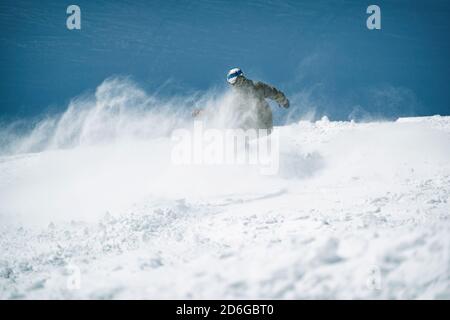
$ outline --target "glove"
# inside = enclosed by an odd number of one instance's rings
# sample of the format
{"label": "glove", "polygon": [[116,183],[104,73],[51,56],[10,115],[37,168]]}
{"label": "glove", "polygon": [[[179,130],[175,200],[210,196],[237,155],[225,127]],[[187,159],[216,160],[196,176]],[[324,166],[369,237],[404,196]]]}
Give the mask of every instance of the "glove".
{"label": "glove", "polygon": [[288,101],[287,97],[285,103],[281,105],[283,107],[287,109],[288,107],[289,109],[290,104],[289,99]]}
{"label": "glove", "polygon": [[193,110],[192,113],[192,117],[194,117],[194,118],[199,116],[203,111],[203,109],[199,109],[197,108]]}

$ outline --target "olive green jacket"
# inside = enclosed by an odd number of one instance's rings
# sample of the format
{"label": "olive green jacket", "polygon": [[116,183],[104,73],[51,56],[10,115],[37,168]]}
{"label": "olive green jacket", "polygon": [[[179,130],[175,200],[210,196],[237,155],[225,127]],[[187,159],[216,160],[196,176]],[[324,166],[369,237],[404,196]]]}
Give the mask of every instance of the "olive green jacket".
{"label": "olive green jacket", "polygon": [[197,118],[202,118],[214,122],[214,119],[224,120],[225,126],[231,128],[254,129],[273,129],[273,120],[272,111],[266,99],[271,99],[275,101],[281,106],[285,108],[289,108],[289,101],[283,93],[274,87],[261,82],[255,82],[246,78],[241,76],[233,86],[234,95],[232,101],[232,105],[226,105],[220,110],[214,110],[194,109],[192,115]]}
{"label": "olive green jacket", "polygon": [[285,108],[289,108],[289,101],[284,94],[273,86],[257,81],[256,82],[246,78],[241,78],[233,87],[241,97],[242,108],[246,108],[251,110],[252,115],[243,125],[244,128],[252,128],[271,129],[273,126],[273,121],[272,112],[269,105],[265,99],[267,98],[276,101],[281,106]]}

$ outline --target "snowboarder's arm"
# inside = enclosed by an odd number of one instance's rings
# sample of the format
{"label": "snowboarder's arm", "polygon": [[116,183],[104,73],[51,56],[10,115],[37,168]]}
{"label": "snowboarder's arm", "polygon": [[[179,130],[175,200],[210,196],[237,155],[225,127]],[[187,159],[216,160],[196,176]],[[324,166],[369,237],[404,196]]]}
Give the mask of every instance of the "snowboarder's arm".
{"label": "snowboarder's arm", "polygon": [[277,102],[279,105],[285,107],[283,108],[288,108],[289,106],[289,101],[286,97],[285,94],[276,88],[270,85],[260,82],[256,82],[255,85],[256,89],[260,92],[261,92],[264,97],[264,98],[268,98],[273,100]]}
{"label": "snowboarder's arm", "polygon": [[211,108],[194,108],[191,113],[191,114],[193,118],[202,119],[208,118],[212,116],[213,114]]}

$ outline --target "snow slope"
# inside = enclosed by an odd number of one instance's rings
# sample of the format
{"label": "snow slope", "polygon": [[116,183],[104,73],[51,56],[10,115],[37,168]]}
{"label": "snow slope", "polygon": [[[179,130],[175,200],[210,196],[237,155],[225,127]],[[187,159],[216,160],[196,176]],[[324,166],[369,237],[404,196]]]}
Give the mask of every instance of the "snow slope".
{"label": "snow slope", "polygon": [[292,298],[416,298],[421,299],[450,298],[450,117],[405,118],[392,122],[334,122],[324,118],[315,122],[303,121],[280,127],[280,170],[276,176],[262,176],[247,168],[175,167],[169,162],[170,142],[168,137],[43,150],[39,152],[1,156],[0,161],[0,299],[65,298],[273,298],[277,299]]}

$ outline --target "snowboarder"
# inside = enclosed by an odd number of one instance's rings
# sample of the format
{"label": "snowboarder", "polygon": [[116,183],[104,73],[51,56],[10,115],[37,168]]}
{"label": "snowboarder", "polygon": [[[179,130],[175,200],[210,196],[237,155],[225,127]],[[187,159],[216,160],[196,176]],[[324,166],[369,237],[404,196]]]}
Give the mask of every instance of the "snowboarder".
{"label": "snowboarder", "polygon": [[[246,129],[252,128],[255,129],[267,129],[271,130],[273,126],[273,120],[271,108],[265,99],[267,98],[275,101],[282,107],[289,108],[290,102],[283,93],[274,87],[259,81],[253,81],[245,77],[241,69],[237,68],[229,70],[227,77],[228,83],[233,86],[234,92],[236,96],[235,104],[233,112],[237,112],[239,116],[239,124],[236,126]],[[203,109],[195,109],[192,116],[196,117],[203,114]]]}

